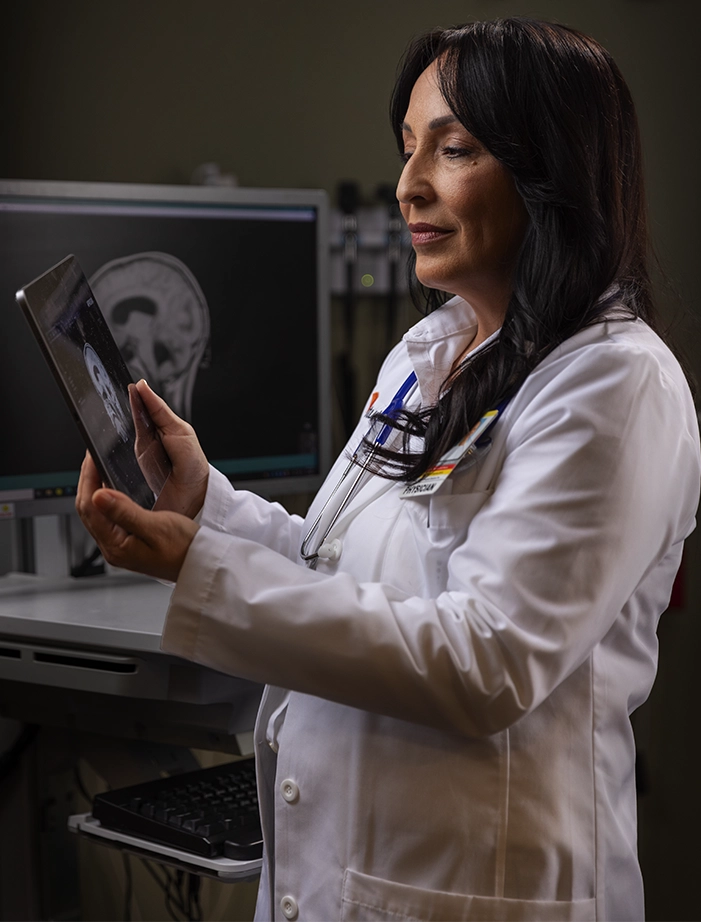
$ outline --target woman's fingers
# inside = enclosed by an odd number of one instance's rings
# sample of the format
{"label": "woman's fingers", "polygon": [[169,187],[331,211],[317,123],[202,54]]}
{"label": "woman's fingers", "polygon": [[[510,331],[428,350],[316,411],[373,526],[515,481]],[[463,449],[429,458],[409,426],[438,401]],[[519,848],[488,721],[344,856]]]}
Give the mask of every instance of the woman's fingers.
{"label": "woman's fingers", "polygon": [[149,513],[124,494],[110,489],[103,489],[96,490],[93,496],[92,501],[97,510],[112,524],[118,526],[126,533],[134,535],[149,545],[150,530],[147,517]]}
{"label": "woman's fingers", "polygon": [[163,435],[170,434],[176,435],[187,434],[191,433],[191,427],[186,421],[177,416],[164,400],[151,389],[145,379],[140,379],[135,386],[155,425]]}
{"label": "woman's fingers", "polygon": [[171,461],[173,469],[169,478],[159,495],[156,508],[178,512],[193,518],[202,507],[206,493],[209,473],[208,462],[191,425],[177,416],[163,400],[149,386],[142,378],[135,386],[140,397],[158,430],[164,447]]}
{"label": "woman's fingers", "polygon": [[176,581],[190,545],[199,527],[189,518],[174,512],[155,512],[144,509],[123,493],[102,487],[100,477],[91,456],[87,453],[82,465],[76,498],[76,508],[83,523],[97,543],[105,559],[109,564],[171,581]]}
{"label": "woman's fingers", "polygon": [[[137,422],[139,415],[135,408],[134,394],[135,390],[158,429],[164,448],[171,461],[173,470],[158,496],[157,509],[161,511],[173,511],[193,518],[202,507],[206,494],[209,472],[209,466],[192,426],[178,417],[158,395],[153,392],[145,380],[141,379],[137,384],[131,386],[129,395],[137,429],[136,454],[148,483],[156,479],[149,476],[148,459],[148,440],[139,430]],[[87,528],[99,543],[105,538],[105,528],[102,519],[107,512],[106,499],[98,509],[93,503],[93,494],[103,486],[91,458],[87,455],[83,465],[76,501],[76,507]],[[157,492],[162,485],[160,481],[153,489]],[[139,519],[135,518],[132,523],[138,528]],[[118,510],[124,509],[119,499]]]}
{"label": "woman's fingers", "polygon": [[85,484],[88,479],[99,480],[99,475],[89,450],[86,450],[81,466],[79,484],[79,488]]}
{"label": "woman's fingers", "polygon": [[88,458],[84,461],[77,490],[76,501],[76,509],[84,525],[101,549],[124,539],[125,533],[114,524],[111,520],[104,516],[99,508],[93,502],[93,495],[103,487],[92,460]]}
{"label": "woman's fingers", "polygon": [[81,514],[81,506],[85,506],[87,501],[97,489],[98,490],[102,485],[101,479],[90,453],[86,451],[81,467],[79,481],[76,493],[76,510]]}
{"label": "woman's fingers", "polygon": [[196,524],[184,516],[171,512],[155,512],[143,509],[121,492],[101,488],[92,496],[92,506],[98,515],[90,520],[95,530],[94,534],[105,559],[109,564],[171,581],[176,581],[190,544],[198,529]]}

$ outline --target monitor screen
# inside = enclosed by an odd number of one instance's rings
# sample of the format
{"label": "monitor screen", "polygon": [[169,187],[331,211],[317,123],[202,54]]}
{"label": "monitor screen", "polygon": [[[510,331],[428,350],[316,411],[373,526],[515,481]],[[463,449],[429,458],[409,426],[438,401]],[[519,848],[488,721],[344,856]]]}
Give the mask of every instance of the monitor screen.
{"label": "monitor screen", "polygon": [[84,444],[14,298],[15,292],[71,252],[77,256],[135,381],[143,376],[177,413],[194,425],[208,459],[238,485],[269,495],[313,490],[318,486],[330,463],[329,338],[327,275],[327,208],[324,192],[301,190],[251,190],[224,188],[31,183],[0,182],[0,290],[2,294],[2,335],[0,339],[0,390],[3,420],[0,444],[0,515],[17,516],[67,511],[72,505]]}

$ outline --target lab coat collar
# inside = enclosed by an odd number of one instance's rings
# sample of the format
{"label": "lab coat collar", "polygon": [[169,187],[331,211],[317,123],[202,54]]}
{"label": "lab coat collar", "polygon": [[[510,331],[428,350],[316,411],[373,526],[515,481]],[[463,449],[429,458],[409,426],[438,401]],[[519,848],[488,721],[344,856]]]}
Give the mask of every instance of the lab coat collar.
{"label": "lab coat collar", "polygon": [[[442,387],[456,360],[475,336],[477,321],[474,311],[466,301],[456,296],[409,329],[403,337],[409,359],[416,373],[422,406],[431,406],[437,403]],[[499,335],[498,330],[476,348],[472,354],[482,349]]]}
{"label": "lab coat collar", "polygon": [[[415,325],[403,337],[409,360],[416,373],[422,407],[432,406],[436,404],[443,385],[451,370],[454,363],[474,337],[477,327],[476,317],[470,305],[459,297],[455,297]],[[381,494],[397,486],[395,481],[380,477],[371,477],[352,499],[327,536],[327,540],[332,540],[345,532],[350,521]],[[498,336],[498,330],[469,354],[473,355]],[[418,407],[412,398],[409,405],[414,410]],[[406,375],[406,366],[401,367],[401,376]]]}

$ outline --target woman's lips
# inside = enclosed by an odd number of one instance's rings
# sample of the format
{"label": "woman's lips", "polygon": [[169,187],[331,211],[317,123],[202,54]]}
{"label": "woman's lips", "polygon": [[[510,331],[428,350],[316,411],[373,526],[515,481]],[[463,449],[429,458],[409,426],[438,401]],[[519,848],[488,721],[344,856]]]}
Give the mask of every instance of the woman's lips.
{"label": "woman's lips", "polygon": [[436,241],[453,232],[451,230],[424,223],[408,224],[411,234],[412,246],[418,246],[428,244]]}

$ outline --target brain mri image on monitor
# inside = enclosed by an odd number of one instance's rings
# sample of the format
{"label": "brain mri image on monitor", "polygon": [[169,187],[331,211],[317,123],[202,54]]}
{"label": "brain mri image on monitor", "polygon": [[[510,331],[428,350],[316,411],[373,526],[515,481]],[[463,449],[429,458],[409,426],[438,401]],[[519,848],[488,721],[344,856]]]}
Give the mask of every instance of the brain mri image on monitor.
{"label": "brain mri image on monitor", "polygon": [[90,285],[123,356],[135,380],[144,377],[180,417],[190,420],[193,389],[198,369],[202,365],[209,338],[210,320],[208,305],[195,276],[181,260],[163,252],[144,252],[116,259],[106,263],[91,276]]}
{"label": "brain mri image on monitor", "polygon": [[[178,415],[192,423],[209,461],[235,484],[268,495],[305,494],[318,488],[329,463],[331,386],[328,299],[328,201],[321,191],[10,180],[0,180],[0,286],[4,303],[11,305],[16,291],[73,253],[84,272],[133,382],[144,377]],[[17,518],[48,514],[58,508],[70,513],[85,445],[20,308],[3,310],[3,335],[0,339],[0,393],[5,395],[0,453],[0,504],[13,502]],[[73,350],[75,378],[82,384],[87,410],[102,419],[105,452],[115,452],[124,471],[134,459],[125,460],[124,428],[94,356],[83,349],[89,343],[115,382],[119,381],[99,338],[86,329]],[[132,408],[119,388],[119,406],[133,437]],[[270,276],[271,266],[284,294],[262,292],[261,285]],[[17,388],[17,369],[32,386]]]}
{"label": "brain mri image on monitor", "polygon": [[129,423],[118,398],[115,386],[96,350],[87,342],[83,349],[83,355],[87,369],[94,386],[102,400],[106,411],[121,441],[128,442],[130,435]]}

